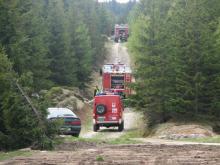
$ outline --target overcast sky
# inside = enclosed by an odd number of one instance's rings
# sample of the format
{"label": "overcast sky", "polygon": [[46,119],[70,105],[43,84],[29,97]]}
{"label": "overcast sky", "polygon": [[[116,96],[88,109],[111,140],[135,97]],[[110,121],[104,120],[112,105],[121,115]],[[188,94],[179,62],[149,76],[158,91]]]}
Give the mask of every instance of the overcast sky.
{"label": "overcast sky", "polygon": [[[124,3],[128,2],[130,0],[116,0],[117,2]],[[99,2],[110,1],[108,0],[99,0]]]}

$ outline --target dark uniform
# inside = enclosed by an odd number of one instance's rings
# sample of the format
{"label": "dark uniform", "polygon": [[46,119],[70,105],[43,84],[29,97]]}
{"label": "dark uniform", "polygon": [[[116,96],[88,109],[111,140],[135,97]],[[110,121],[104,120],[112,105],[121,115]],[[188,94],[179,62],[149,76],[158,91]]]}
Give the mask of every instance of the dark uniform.
{"label": "dark uniform", "polygon": [[99,89],[96,85],[96,87],[94,91],[94,97],[99,93]]}

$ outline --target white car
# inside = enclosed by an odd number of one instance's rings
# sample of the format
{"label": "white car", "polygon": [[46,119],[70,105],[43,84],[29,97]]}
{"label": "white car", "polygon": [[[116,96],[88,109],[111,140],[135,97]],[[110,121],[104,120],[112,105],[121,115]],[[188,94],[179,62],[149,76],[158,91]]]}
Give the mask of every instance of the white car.
{"label": "white car", "polygon": [[49,108],[47,109],[48,113],[47,119],[49,120],[62,119],[64,120],[64,124],[61,126],[60,131],[61,134],[70,135],[78,137],[80,133],[81,129],[81,121],[77,116],[75,113],[73,113],[70,109],[66,108]]}

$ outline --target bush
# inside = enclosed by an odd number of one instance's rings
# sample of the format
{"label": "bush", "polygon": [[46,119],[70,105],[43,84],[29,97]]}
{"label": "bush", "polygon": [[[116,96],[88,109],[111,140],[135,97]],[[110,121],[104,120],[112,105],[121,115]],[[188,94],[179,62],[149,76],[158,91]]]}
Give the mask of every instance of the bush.
{"label": "bush", "polygon": [[35,103],[35,107],[36,106],[40,115],[40,118],[36,115],[24,99],[23,96],[18,95],[16,92],[11,91],[5,96],[1,106],[2,111],[1,115],[2,123],[0,131],[2,131],[0,134],[0,142],[1,150],[8,150],[21,148],[26,147],[35,146],[32,148],[41,149],[53,149],[53,140],[58,131],[59,123],[54,122],[49,124],[46,120],[46,114],[47,116],[46,109],[46,103],[42,98],[41,104]]}
{"label": "bush", "polygon": [[52,99],[56,97],[57,95],[61,95],[63,92],[62,93],[62,88],[60,87],[53,87],[47,92],[46,97],[48,99]]}

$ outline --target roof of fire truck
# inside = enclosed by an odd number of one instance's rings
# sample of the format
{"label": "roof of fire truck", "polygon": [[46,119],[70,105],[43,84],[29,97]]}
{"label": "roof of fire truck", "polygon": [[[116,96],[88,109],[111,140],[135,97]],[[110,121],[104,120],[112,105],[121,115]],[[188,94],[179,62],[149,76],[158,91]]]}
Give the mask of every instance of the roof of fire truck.
{"label": "roof of fire truck", "polygon": [[103,73],[131,73],[131,71],[130,67],[129,67],[124,64],[117,63],[119,64],[108,64],[104,65],[102,69]]}
{"label": "roof of fire truck", "polygon": [[115,28],[128,28],[128,24],[117,24],[116,23]]}

